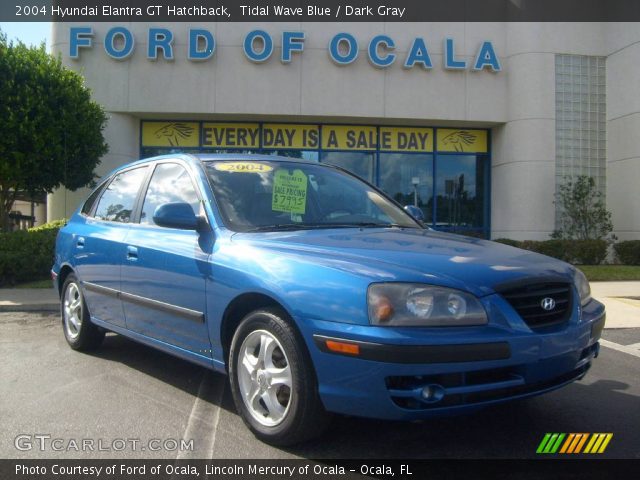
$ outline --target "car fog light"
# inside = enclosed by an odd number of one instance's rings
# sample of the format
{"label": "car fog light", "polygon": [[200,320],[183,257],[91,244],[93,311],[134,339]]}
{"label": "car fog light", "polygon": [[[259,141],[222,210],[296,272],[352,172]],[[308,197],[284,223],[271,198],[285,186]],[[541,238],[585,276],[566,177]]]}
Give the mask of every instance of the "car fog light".
{"label": "car fog light", "polygon": [[445,392],[443,386],[435,384],[425,386],[422,390],[422,396],[425,401],[431,403],[439,401],[444,397]]}

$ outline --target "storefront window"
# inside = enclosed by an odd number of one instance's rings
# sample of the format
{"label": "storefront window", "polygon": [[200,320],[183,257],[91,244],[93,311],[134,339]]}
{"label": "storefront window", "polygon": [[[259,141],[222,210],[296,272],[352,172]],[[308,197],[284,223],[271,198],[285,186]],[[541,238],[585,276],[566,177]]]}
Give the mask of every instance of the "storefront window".
{"label": "storefront window", "polygon": [[453,231],[480,230],[485,226],[485,212],[487,165],[487,155],[451,155],[439,154],[436,161],[436,211],[435,228]]}
{"label": "storefront window", "polygon": [[374,167],[375,153],[371,152],[354,152],[333,151],[329,152],[323,152],[320,157],[322,162],[341,167],[349,171],[371,183],[374,183]]}
{"label": "storefront window", "polygon": [[379,187],[401,205],[415,205],[422,209],[425,218],[431,223],[433,207],[433,154],[426,154],[381,153],[379,157]]}
{"label": "storefront window", "polygon": [[295,150],[292,149],[288,150],[268,150],[263,153],[270,155],[276,155],[291,158],[295,158],[314,161],[319,161],[319,154],[317,151]]}
{"label": "storefront window", "polygon": [[142,158],[173,153],[236,154],[252,154],[275,155],[337,165],[379,187],[401,205],[417,205],[424,213],[424,223],[436,229],[470,235],[488,237],[490,230],[490,132],[485,129],[472,128],[346,125],[243,122],[151,121],[142,120],[141,152]]}

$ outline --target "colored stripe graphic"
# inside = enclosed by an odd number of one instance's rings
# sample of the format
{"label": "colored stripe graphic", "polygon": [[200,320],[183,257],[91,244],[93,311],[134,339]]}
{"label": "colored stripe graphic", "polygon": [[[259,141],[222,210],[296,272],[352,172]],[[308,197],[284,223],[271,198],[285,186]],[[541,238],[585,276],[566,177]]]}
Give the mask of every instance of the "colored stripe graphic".
{"label": "colored stripe graphic", "polygon": [[583,433],[581,439],[577,445],[574,451],[574,453],[581,453],[581,451],[589,435],[588,433]]}
{"label": "colored stripe graphic", "polygon": [[537,454],[543,453],[544,448],[546,444],[551,436],[551,433],[546,433],[543,439],[539,445],[536,451]]}
{"label": "colored stripe graphic", "polygon": [[569,447],[573,441],[576,435],[577,434],[571,433],[567,438],[567,439],[563,445],[559,453],[563,454],[566,453]]}
{"label": "colored stripe graphic", "polygon": [[548,454],[552,454],[556,453],[566,435],[565,433],[547,433],[538,447],[536,453]]}
{"label": "colored stripe graphic", "polygon": [[564,454],[578,454],[582,453],[589,454],[601,454],[605,451],[613,436],[613,433],[571,433],[567,434],[563,433],[546,433],[535,452],[539,454],[553,454],[557,453]]}

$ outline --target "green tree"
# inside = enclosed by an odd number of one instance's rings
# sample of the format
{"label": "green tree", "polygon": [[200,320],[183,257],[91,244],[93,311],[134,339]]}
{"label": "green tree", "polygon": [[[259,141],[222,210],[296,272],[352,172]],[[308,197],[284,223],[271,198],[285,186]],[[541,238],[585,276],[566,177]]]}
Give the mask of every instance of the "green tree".
{"label": "green tree", "polygon": [[47,54],[44,44],[37,48],[30,48],[21,43],[8,42],[6,36],[0,32],[0,230],[8,229],[8,215],[17,195],[22,192],[33,196],[50,192],[61,186],[74,190],[92,183],[94,179],[94,170],[108,149],[102,134],[107,118],[101,106],[91,100],[90,91],[85,86],[81,75],[63,66],[60,59]]}
{"label": "green tree", "polygon": [[560,218],[561,228],[554,233],[551,237],[563,239],[596,240],[606,239],[613,229],[611,214],[606,208],[602,193],[597,187],[594,178],[582,175],[573,180],[569,179],[562,185],[556,195],[556,202],[561,208]]}

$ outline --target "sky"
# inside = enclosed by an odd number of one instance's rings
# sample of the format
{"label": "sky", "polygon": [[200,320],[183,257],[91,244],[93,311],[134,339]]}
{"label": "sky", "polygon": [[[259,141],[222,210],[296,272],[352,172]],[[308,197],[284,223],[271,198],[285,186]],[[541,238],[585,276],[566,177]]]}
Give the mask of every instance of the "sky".
{"label": "sky", "polygon": [[51,45],[51,32],[52,24],[49,22],[0,22],[0,30],[7,35],[9,40],[19,40],[28,45],[37,46],[44,40],[47,46],[47,51]]}

